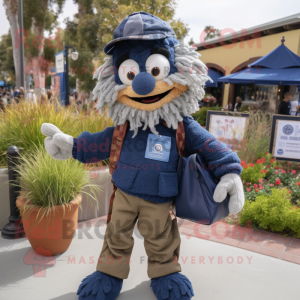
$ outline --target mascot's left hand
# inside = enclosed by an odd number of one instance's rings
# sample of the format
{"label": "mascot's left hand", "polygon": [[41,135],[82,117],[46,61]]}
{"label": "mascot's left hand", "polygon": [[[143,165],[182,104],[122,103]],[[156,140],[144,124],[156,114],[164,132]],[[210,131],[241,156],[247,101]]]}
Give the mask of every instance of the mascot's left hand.
{"label": "mascot's left hand", "polygon": [[226,197],[228,193],[230,197],[229,205],[229,209],[230,213],[235,214],[236,214],[242,210],[245,201],[243,189],[243,185],[239,175],[238,175],[234,173],[230,173],[221,177],[221,179],[215,190],[214,195],[213,197],[216,202],[222,202]]}

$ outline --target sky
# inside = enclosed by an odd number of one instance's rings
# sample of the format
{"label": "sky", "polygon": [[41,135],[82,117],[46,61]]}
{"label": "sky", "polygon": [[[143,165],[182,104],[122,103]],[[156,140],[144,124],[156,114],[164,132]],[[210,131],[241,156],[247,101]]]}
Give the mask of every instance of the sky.
{"label": "sky", "polygon": [[[272,0],[272,2],[264,0],[211,0],[207,1],[201,0],[177,0],[176,18],[187,24],[190,29],[187,41],[192,37],[195,43],[200,43],[200,35],[206,25],[211,25],[219,29],[229,28],[236,31],[279,19],[291,15],[299,13],[300,17],[300,9],[299,0]],[[63,22],[65,18],[73,16],[77,11],[77,5],[73,3],[73,0],[67,0],[62,13],[59,19],[60,27],[64,28],[65,26]],[[9,28],[9,23],[7,19],[3,5],[3,0],[0,0],[0,36],[8,32]]]}

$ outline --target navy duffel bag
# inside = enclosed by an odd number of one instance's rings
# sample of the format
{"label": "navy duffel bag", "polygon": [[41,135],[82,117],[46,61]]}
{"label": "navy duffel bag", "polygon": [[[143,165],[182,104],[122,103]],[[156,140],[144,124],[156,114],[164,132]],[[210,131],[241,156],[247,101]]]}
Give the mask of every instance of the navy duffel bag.
{"label": "navy duffel bag", "polygon": [[178,176],[178,187],[179,191],[177,196],[175,197],[176,215],[181,218],[187,219],[208,225],[213,223],[228,216],[229,212],[229,194],[223,202],[219,203],[214,201],[213,196],[216,187],[219,181],[214,178],[201,156],[197,154],[194,154],[188,157],[181,156],[179,159],[177,172]]}

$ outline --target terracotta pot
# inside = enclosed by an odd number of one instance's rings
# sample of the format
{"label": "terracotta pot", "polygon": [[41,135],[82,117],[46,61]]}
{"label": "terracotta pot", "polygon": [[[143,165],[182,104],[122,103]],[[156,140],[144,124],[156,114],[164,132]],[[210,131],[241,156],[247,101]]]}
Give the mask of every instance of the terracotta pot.
{"label": "terracotta pot", "polygon": [[16,204],[20,211],[26,236],[35,252],[43,256],[53,256],[65,252],[71,244],[77,226],[78,216],[78,206],[81,202],[82,198],[80,194],[78,194],[75,199],[71,201],[66,205],[55,206],[51,208],[48,215],[43,215],[46,209],[47,208],[34,207],[30,213],[24,212],[24,204],[26,200],[21,198],[16,200]]}

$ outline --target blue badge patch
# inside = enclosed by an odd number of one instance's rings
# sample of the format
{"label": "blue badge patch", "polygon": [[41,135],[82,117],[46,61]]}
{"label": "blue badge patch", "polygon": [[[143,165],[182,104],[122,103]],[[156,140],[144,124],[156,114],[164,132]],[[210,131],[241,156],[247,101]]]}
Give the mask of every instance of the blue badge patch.
{"label": "blue badge patch", "polygon": [[289,125],[285,125],[282,130],[285,135],[291,135],[294,131],[294,130],[293,126]]}
{"label": "blue badge patch", "polygon": [[148,136],[146,152],[145,153],[145,158],[159,161],[168,162],[169,160],[170,153],[171,149],[171,137],[164,136],[152,134],[149,134]]}
{"label": "blue badge patch", "polygon": [[281,155],[285,152],[281,149],[278,149],[277,152],[278,155]]}

